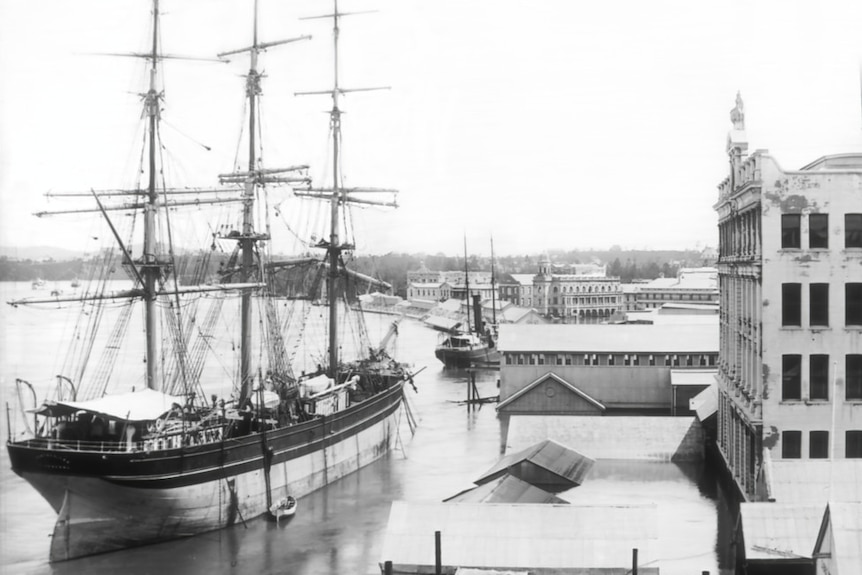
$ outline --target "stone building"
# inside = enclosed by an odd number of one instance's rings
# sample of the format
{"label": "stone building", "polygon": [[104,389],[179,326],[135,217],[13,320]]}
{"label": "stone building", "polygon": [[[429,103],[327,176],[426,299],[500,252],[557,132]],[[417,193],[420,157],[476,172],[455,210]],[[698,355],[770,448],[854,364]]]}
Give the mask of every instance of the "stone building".
{"label": "stone building", "polygon": [[862,458],[862,153],[823,157],[797,170],[786,170],[764,149],[749,155],[740,96],[731,114],[733,125],[727,143],[731,174],[720,184],[716,209],[719,220],[719,261],[721,343],[718,382],[719,386],[718,447],[742,494],[749,500],[765,499],[764,460]]}
{"label": "stone building", "polygon": [[666,304],[684,304],[703,305],[718,304],[719,300],[718,271],[714,268],[682,268],[676,278],[659,278],[637,286],[637,308],[642,310],[659,308]]}
{"label": "stone building", "polygon": [[606,277],[604,267],[591,266],[583,273],[572,273],[560,274],[555,272],[547,255],[540,260],[538,273],[533,280],[533,293],[534,307],[541,313],[548,316],[559,318],[567,322],[576,322],[581,319],[600,318],[607,318],[623,308],[623,297],[619,277]]}

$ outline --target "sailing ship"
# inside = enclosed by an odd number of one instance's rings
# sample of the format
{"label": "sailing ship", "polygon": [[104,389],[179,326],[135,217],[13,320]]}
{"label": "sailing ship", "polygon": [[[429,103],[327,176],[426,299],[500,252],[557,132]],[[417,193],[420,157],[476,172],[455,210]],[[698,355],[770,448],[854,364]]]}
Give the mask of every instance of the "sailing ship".
{"label": "sailing ship", "polygon": [[[356,470],[385,454],[396,441],[405,381],[412,381],[408,368],[391,357],[386,345],[360,347],[366,354],[349,360],[342,356],[338,300],[346,279],[363,279],[345,269],[343,256],[354,248],[339,236],[342,213],[363,190],[341,185],[339,96],[348,91],[338,85],[337,65],[333,88],[319,93],[331,95],[330,129],[333,146],[332,186],[312,188],[305,165],[281,169],[263,168],[257,151],[258,101],[261,93],[258,55],[269,48],[309,37],[262,43],[257,34],[258,8],[255,0],[253,44],[219,56],[249,55],[250,65],[246,78],[248,167],[221,176],[217,189],[169,189],[160,182],[159,125],[163,95],[157,80],[164,56],[159,49],[159,0],[153,0],[151,49],[135,55],[148,61],[149,87],[143,96],[145,135],[142,169],[148,181],[132,190],[110,190],[91,193],[119,248],[105,253],[98,287],[105,288],[110,271],[121,265],[133,283],[132,289],[109,291],[86,288],[83,294],[47,299],[29,298],[8,303],[17,306],[33,303],[81,303],[87,329],[99,323],[99,304],[123,305],[96,370],[80,367],[58,377],[53,396],[38,405],[32,384],[17,379],[19,397],[33,395],[32,408],[24,410],[25,435],[11,433],[7,445],[13,471],[32,485],[58,513],[49,550],[52,562],[183,537],[223,528],[281,509],[279,504],[302,496]],[[326,255],[315,266],[325,272],[329,319],[328,342],[317,370],[295,376],[287,348],[284,303],[272,297],[272,278],[295,262],[274,262],[267,253],[271,229],[260,230],[256,223],[256,199],[268,193],[266,185],[295,184],[297,196],[315,198],[331,210],[329,238],[316,244]],[[170,218],[184,205],[241,205],[240,228],[213,235],[213,241],[235,244],[232,255],[218,267],[221,283],[205,283],[211,266],[198,263],[196,272],[183,271],[171,239]],[[202,373],[226,300],[239,298],[238,377],[227,385],[236,391],[229,399],[207,398]],[[134,303],[143,301],[145,330],[144,358],[146,389],[112,393],[105,390]],[[135,255],[108,214],[113,210],[144,214],[142,253]],[[336,60],[341,17],[336,0],[333,12],[324,17],[332,21]],[[74,338],[87,343],[86,357],[94,356],[95,336]],[[258,348],[251,337],[254,325],[262,325]],[[180,195],[195,192],[203,196],[186,201]],[[253,307],[259,310],[260,322],[253,321]]]}
{"label": "sailing ship", "polygon": [[[500,361],[500,353],[496,346],[496,301],[493,295],[495,291],[492,254],[492,304],[494,319],[490,326],[484,323],[480,294],[470,294],[466,242],[465,238],[465,288],[467,307],[466,314],[467,330],[463,331],[456,328],[440,335],[435,351],[435,355],[447,368],[491,367],[498,366]],[[470,298],[473,302],[473,322],[471,323]]]}

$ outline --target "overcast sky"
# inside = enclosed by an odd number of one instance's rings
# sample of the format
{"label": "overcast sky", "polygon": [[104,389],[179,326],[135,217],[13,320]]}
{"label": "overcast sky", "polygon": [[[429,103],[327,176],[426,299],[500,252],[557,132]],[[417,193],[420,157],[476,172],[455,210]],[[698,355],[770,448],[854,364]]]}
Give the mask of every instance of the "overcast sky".
{"label": "overcast sky", "polygon": [[[341,10],[378,10],[342,22],[342,86],[391,86],[392,90],[351,95],[343,101],[346,184],[400,189],[399,210],[363,210],[357,221],[357,244],[366,252],[460,253],[465,233],[473,252],[485,253],[492,233],[497,254],[537,253],[549,249],[598,248],[693,248],[716,244],[715,188],[726,175],[725,142],[737,89],[743,94],[750,149],[767,148],[785,169],[796,169],[824,154],[862,150],[862,97],[860,93],[862,3],[857,0],[781,1],[369,0],[340,0]],[[77,191],[124,186],[133,181],[141,144],[139,92],[147,85],[143,61],[89,55],[147,49],[149,0],[1,0],[0,13],[0,245],[50,245],[85,249],[102,224],[89,217],[34,218],[31,213],[58,205],[42,197],[45,191]],[[294,91],[326,89],[331,81],[331,31],[326,21],[297,19],[331,10],[322,0],[260,0],[262,41],[312,34],[313,40],[271,50],[263,56],[265,162],[269,166],[309,163],[315,179],[327,172],[327,98],[294,98]],[[164,154],[174,160],[168,179],[171,185],[210,185],[234,164],[242,122],[244,60],[228,64],[168,63],[165,67]],[[249,44],[252,0],[162,0],[165,52],[206,57]]]}

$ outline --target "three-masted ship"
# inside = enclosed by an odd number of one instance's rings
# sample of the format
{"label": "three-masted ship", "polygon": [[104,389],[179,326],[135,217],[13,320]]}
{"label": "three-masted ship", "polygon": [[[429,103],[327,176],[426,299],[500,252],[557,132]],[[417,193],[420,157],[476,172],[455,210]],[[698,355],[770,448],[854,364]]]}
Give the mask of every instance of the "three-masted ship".
{"label": "three-masted ship", "polygon": [[[212,190],[168,189],[161,180],[159,125],[163,98],[158,79],[163,56],[159,44],[159,0],[153,0],[151,49],[135,55],[148,61],[149,85],[143,98],[146,133],[141,168],[148,181],[135,189],[91,193],[117,244],[120,261],[105,261],[105,268],[123,267],[133,283],[130,289],[111,291],[87,289],[81,295],[12,301],[13,306],[44,302],[86,306],[87,325],[98,323],[99,304],[125,305],[107,343],[103,363],[123,341],[118,333],[131,317],[132,302],[143,302],[145,390],[120,382],[122,392],[106,393],[107,369],[79,370],[58,376],[55,395],[25,412],[28,433],[9,438],[8,449],[13,470],[37,489],[58,514],[50,547],[50,560],[58,561],[217,530],[263,514],[282,498],[303,496],[379,458],[394,445],[408,370],[389,355],[386,345],[359,347],[365,354],[349,360],[341,356],[339,302],[347,281],[375,281],[344,266],[344,254],[354,247],[340,236],[341,213],[353,202],[395,204],[357,198],[363,189],[343,187],[340,170],[341,114],[337,64],[333,88],[319,93],[331,95],[332,183],[327,187],[312,187],[305,167],[264,168],[257,152],[261,74],[257,58],[263,50],[308,37],[264,43],[258,39],[256,0],[252,45],[219,56],[249,55],[250,65],[246,78],[248,166],[220,176],[220,186]],[[294,265],[310,266],[324,276],[329,313],[326,352],[315,369],[295,376],[286,340],[283,308],[290,303],[274,296],[274,277]],[[256,226],[256,201],[270,185],[288,183],[296,196],[314,197],[330,209],[329,237],[313,244],[326,255],[275,262],[267,253],[271,230]],[[180,281],[180,264],[172,242],[169,214],[186,206],[227,203],[241,206],[240,224],[232,230],[221,227],[212,240],[235,245],[232,255],[219,266],[215,282],[203,265],[194,282]],[[231,398],[207,398],[203,368],[220,313],[232,294],[239,302],[238,371]],[[110,219],[113,212],[143,213],[143,240],[139,255]],[[340,13],[336,2],[332,15],[337,60]],[[94,387],[85,382],[93,373],[106,381]],[[252,337],[253,327],[265,325],[257,342]],[[32,385],[19,379],[19,393]],[[105,287],[104,274],[91,283]],[[183,199],[190,192],[204,197]]]}

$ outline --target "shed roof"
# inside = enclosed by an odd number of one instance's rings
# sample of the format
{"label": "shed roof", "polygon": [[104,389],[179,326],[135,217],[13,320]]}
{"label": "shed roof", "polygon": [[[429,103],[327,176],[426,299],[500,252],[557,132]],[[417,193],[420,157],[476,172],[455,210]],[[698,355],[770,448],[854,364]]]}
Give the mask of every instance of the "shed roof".
{"label": "shed roof", "polygon": [[[862,502],[855,502],[830,502],[824,513],[814,549],[814,553],[831,552],[831,561],[835,573],[862,573]],[[832,540],[831,549],[824,547],[824,536],[828,525],[830,529]]]}
{"label": "shed roof", "polygon": [[759,502],[759,503],[740,503],[740,520],[745,546],[745,560],[750,561],[779,561],[806,558],[810,560],[825,507],[817,504],[779,503]]}
{"label": "shed roof", "polygon": [[829,501],[847,502],[862,501],[862,459],[786,460],[774,461],[766,459],[766,473],[767,487],[770,498],[779,503],[818,503],[824,505]]}
{"label": "shed roof", "polygon": [[557,476],[564,482],[576,485],[582,484],[595,462],[592,458],[582,454],[551,439],[544,439],[522,450],[508,454],[502,458],[479,478],[474,483],[482,484],[506,473],[508,469],[523,462],[528,462]]}
{"label": "shed roof", "polygon": [[717,352],[719,348],[719,332],[718,321],[709,323],[648,325],[632,324],[627,325],[577,324],[530,325],[508,324],[500,326],[499,350],[506,352],[573,352],[577,353],[606,352],[629,353],[678,353],[695,352],[708,353]]}
{"label": "shed roof", "polygon": [[441,316],[429,315],[423,321],[428,325],[437,329],[449,330],[453,330],[457,328],[461,325],[462,321]]}
{"label": "shed roof", "polygon": [[461,492],[443,501],[446,502],[483,503],[520,503],[543,504],[567,504],[568,502],[551,493],[509,474],[505,474],[496,479],[485,482],[473,488]]}
{"label": "shed roof", "polygon": [[545,439],[552,439],[564,445],[572,446],[596,459],[619,459],[665,461],[698,460],[703,459],[703,429],[693,417],[592,416],[511,415],[506,440],[506,453],[516,452]]}
{"label": "shed roof", "polygon": [[434,531],[441,531],[441,554],[444,566],[502,568],[559,569],[555,573],[575,573],[587,566],[596,569],[630,567],[631,549],[638,548],[640,564],[651,564],[657,560],[657,513],[655,505],[609,505],[601,506],[474,503],[411,503],[396,500],[392,506],[384,540],[381,561],[391,560],[397,569],[434,566]]}
{"label": "shed roof", "polygon": [[122,420],[135,421],[146,421],[158,419],[170,410],[174,404],[181,406],[185,404],[185,398],[167,394],[146,388],[135,392],[108,395],[96,399],[84,401],[60,401],[47,403],[40,408],[40,413],[49,412],[53,414],[70,413],[82,410]]}
{"label": "shed roof", "polygon": [[699,421],[703,422],[708,418],[716,413],[718,409],[718,397],[717,386],[714,381],[711,385],[689,400],[690,409],[696,412]]}
{"label": "shed roof", "polygon": [[708,386],[714,384],[717,373],[717,369],[712,369],[696,369],[678,370],[672,369],[670,372],[672,386]]}

